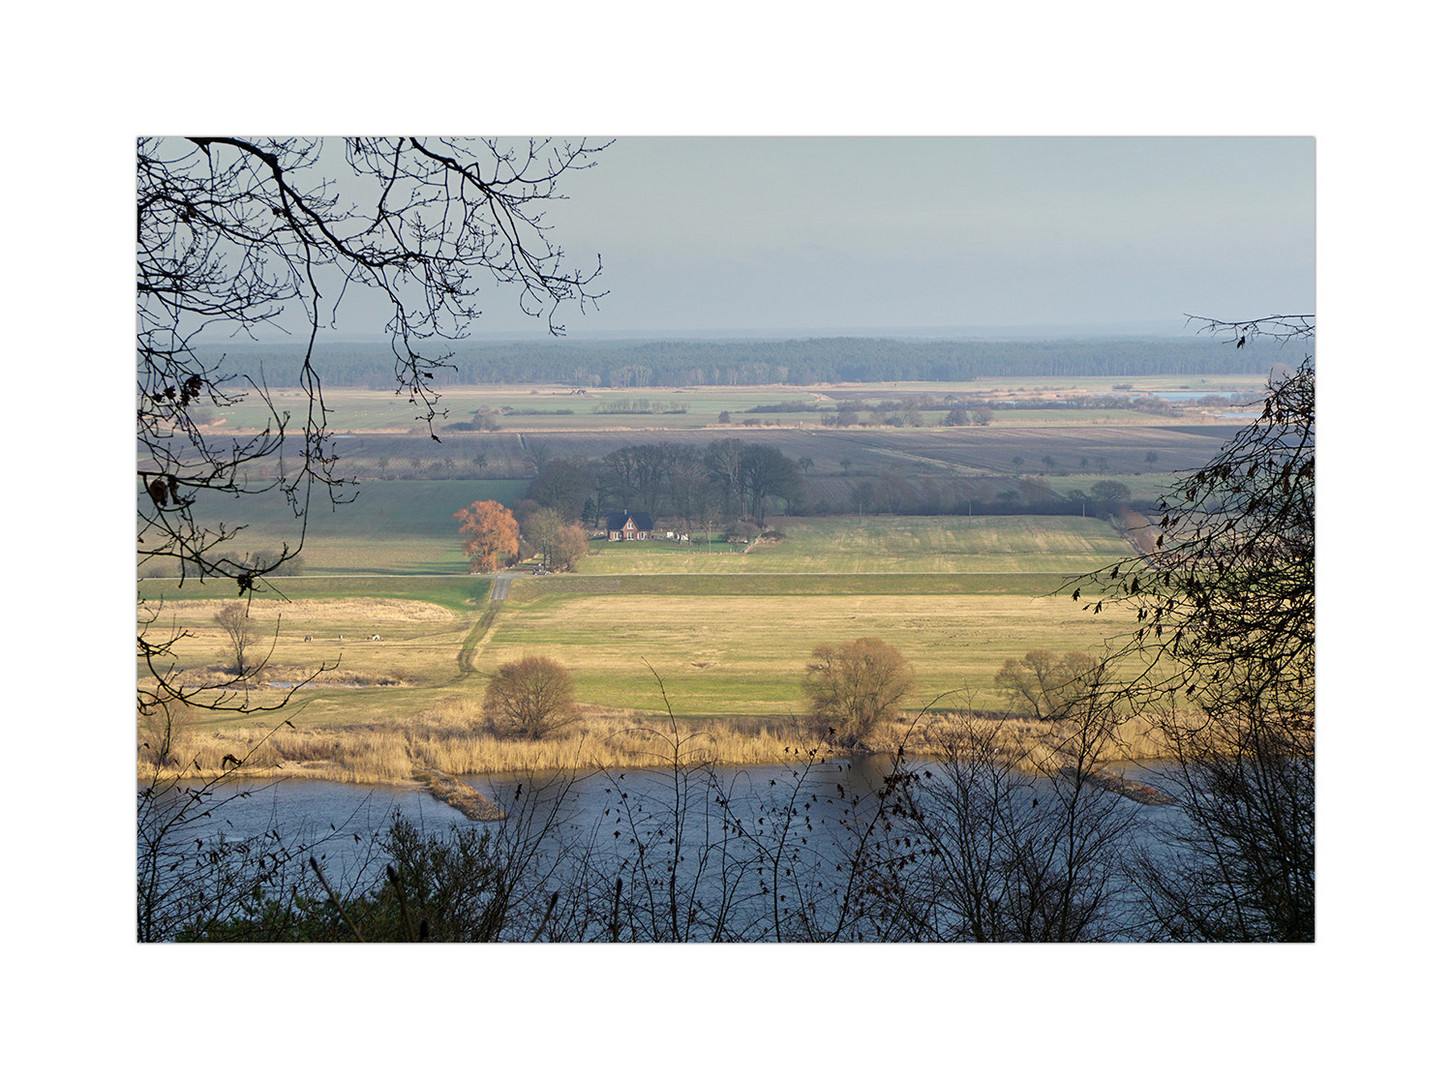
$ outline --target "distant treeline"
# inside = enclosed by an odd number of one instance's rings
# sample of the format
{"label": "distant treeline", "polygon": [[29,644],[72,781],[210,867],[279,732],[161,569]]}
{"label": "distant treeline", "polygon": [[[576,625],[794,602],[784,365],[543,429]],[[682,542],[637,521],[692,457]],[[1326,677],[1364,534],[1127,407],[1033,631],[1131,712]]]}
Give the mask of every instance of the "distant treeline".
{"label": "distant treeline", "polygon": [[[984,377],[1205,375],[1265,372],[1284,357],[1270,347],[1237,349],[1209,337],[1019,341],[938,341],[846,337],[787,340],[576,342],[454,343],[450,369],[436,371],[434,384],[551,384],[615,388],[777,384],[806,385],[828,382],[962,382]],[[325,343],[317,346],[314,363],[327,385],[392,388],[395,360],[387,345]],[[260,369],[271,384],[294,379],[299,355],[296,349],[248,344],[228,347],[228,366],[250,374]]]}
{"label": "distant treeline", "polygon": [[[624,445],[598,458],[550,458],[541,462],[537,475],[513,509],[522,520],[538,506],[557,511],[565,521],[578,520],[593,529],[610,510],[633,510],[688,532],[707,531],[736,520],[764,523],[766,514],[812,515],[873,514],[912,515],[1035,514],[1109,514],[1133,503],[1131,490],[1125,483],[1107,478],[1059,492],[1044,479],[1015,474],[977,477],[909,475],[895,467],[870,475],[843,476],[807,478],[816,464],[810,457],[790,458],[775,447],[728,437],[702,445],[657,443]],[[1054,468],[1052,456],[1041,460]]]}

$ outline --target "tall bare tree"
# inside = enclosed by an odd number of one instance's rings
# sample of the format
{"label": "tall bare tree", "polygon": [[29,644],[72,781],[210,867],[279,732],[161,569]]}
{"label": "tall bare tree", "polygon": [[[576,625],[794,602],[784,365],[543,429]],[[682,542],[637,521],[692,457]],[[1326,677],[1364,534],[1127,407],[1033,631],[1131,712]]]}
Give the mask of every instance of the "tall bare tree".
{"label": "tall bare tree", "polygon": [[258,636],[251,619],[248,606],[240,601],[223,606],[214,616],[213,620],[224,632],[227,638],[227,652],[237,676],[245,676],[248,672],[246,653],[257,643]]}

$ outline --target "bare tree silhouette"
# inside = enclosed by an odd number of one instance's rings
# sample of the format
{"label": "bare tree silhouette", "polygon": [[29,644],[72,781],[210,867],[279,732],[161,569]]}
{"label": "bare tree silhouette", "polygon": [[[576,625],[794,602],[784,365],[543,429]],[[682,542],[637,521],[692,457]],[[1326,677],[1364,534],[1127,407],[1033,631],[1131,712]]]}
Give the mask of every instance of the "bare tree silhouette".
{"label": "bare tree silhouette", "polygon": [[1180,480],[1162,502],[1153,551],[1122,560],[1074,583],[1076,600],[1088,589],[1099,592],[1085,607],[1128,606],[1139,625],[1117,655],[1129,673],[1123,691],[1153,723],[1174,769],[1168,779],[1184,810],[1181,822],[1161,838],[1176,858],[1144,861],[1139,881],[1153,921],[1167,937],[1218,940],[1312,940],[1314,935],[1315,769],[1315,405],[1312,315],[1241,321],[1201,320],[1205,329],[1240,347],[1260,336],[1309,347],[1295,371],[1271,380],[1259,419],[1240,430],[1207,465]]}
{"label": "bare tree silhouette", "polygon": [[[573,269],[547,232],[542,212],[569,173],[589,167],[602,145],[544,140],[513,146],[490,140],[395,138],[330,139],[200,137],[141,139],[137,151],[137,562],[187,578],[232,578],[244,598],[267,586],[268,575],[300,554],[313,501],[347,502],[354,492],[339,468],[314,349],[346,292],[366,291],[381,299],[389,314],[381,329],[392,339],[397,387],[431,431],[441,414],[433,379],[449,360],[446,344],[466,335],[478,312],[474,298],[482,280],[518,288],[520,308],[560,334],[559,308],[598,300],[598,268]],[[138,705],[144,713],[170,700],[247,710],[253,706],[224,687],[183,688],[170,661],[177,637],[150,608],[141,617],[137,648],[148,676],[138,684]],[[297,332],[295,379],[305,405],[297,419],[279,405],[261,375],[236,372],[207,336],[247,340],[262,326]],[[295,540],[262,560],[237,555],[228,545],[246,524],[247,507],[267,493],[283,499],[297,517]],[[261,408],[263,422],[242,433],[216,434],[217,415],[244,402]],[[232,520],[218,522],[224,504],[217,497],[243,500]]]}

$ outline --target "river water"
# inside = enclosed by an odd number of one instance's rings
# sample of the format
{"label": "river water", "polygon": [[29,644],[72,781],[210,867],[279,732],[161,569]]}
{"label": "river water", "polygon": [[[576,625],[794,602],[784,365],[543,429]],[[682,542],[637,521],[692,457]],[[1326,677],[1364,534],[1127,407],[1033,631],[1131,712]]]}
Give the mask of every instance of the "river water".
{"label": "river water", "polygon": [[[381,844],[396,813],[428,835],[445,835],[453,828],[540,830],[544,861],[563,867],[554,883],[566,891],[584,853],[589,853],[589,874],[608,885],[619,875],[631,893],[665,909],[655,897],[681,889],[700,910],[681,926],[636,928],[640,934],[701,940],[712,917],[729,921],[728,936],[749,940],[782,937],[784,914],[790,914],[797,932],[818,933],[831,916],[816,909],[835,903],[865,843],[886,841],[881,793],[894,764],[888,755],[836,759],[795,766],[759,766],[706,770],[596,772],[573,777],[481,776],[463,778],[506,811],[508,822],[477,825],[422,791],[307,781],[241,782],[216,786],[208,805],[208,816],[190,826],[205,841],[272,834],[318,858],[330,881],[356,889],[380,880],[387,858]],[[1145,839],[1177,813],[1174,806],[1144,806],[1113,796],[1118,812],[1133,820],[1125,840]],[[1154,769],[1125,768],[1127,778],[1156,785]],[[1053,796],[1045,781],[1026,786],[1022,798]],[[920,761],[913,766],[932,778],[935,764]]]}

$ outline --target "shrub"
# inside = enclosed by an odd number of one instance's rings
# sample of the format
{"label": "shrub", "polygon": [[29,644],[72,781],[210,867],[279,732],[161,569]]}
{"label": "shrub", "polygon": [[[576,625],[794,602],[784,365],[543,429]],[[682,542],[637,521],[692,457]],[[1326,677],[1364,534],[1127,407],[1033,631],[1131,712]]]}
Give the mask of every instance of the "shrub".
{"label": "shrub", "polygon": [[995,685],[1008,695],[1012,707],[1025,710],[1040,721],[1054,721],[1070,714],[1091,695],[1101,676],[1099,666],[1086,653],[1072,652],[1060,655],[1044,649],[1028,651],[1022,661],[1014,659],[1005,662],[995,677]]}
{"label": "shrub", "polygon": [[575,721],[578,717],[572,680],[567,669],[555,660],[540,656],[530,656],[504,665],[490,678],[486,698],[486,716],[491,729],[497,735],[514,738],[538,739]]}
{"label": "shrub", "polygon": [[877,638],[860,638],[840,645],[820,644],[814,649],[803,685],[815,717],[833,729],[839,741],[846,746],[862,745],[879,722],[893,717],[902,699],[914,689],[915,681],[912,669],[898,649]]}

